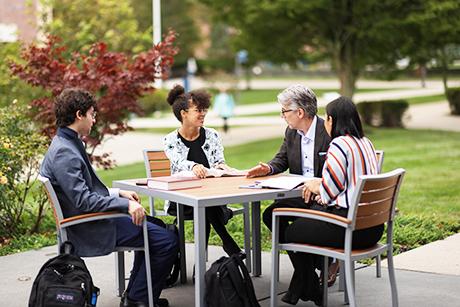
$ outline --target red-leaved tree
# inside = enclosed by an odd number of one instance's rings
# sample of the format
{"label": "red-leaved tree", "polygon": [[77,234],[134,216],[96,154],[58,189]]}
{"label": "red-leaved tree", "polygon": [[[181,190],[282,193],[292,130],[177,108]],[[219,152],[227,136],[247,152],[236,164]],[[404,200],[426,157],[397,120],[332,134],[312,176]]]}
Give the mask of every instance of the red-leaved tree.
{"label": "red-leaved tree", "polygon": [[60,43],[59,37],[49,36],[43,46],[32,44],[22,49],[21,58],[25,63],[11,63],[11,72],[33,86],[44,88],[49,92],[48,96],[38,98],[30,102],[33,119],[41,125],[43,133],[51,138],[56,133],[55,117],[53,109],[54,98],[60,94],[64,88],[77,87],[85,89],[94,94],[97,100],[98,111],[97,120],[90,135],[86,138],[87,150],[93,162],[105,168],[111,168],[115,164],[107,152],[100,155],[94,154],[96,148],[108,135],[118,135],[131,129],[126,122],[130,113],[141,114],[142,110],[136,100],[144,94],[155,90],[152,85],[156,78],[165,78],[178,51],[174,45],[175,35],[174,31],[169,31],[162,41],[147,51],[135,55],[130,58],[124,53],[108,51],[105,43],[99,42],[93,45],[87,54],[74,52],[71,59],[64,58],[63,53],[67,48]]}

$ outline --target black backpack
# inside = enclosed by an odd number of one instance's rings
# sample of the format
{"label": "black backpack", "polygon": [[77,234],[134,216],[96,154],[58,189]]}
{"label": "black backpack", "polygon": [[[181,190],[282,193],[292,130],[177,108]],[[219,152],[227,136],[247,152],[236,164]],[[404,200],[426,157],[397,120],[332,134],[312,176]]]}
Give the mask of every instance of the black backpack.
{"label": "black backpack", "polygon": [[236,254],[230,257],[222,257],[212,264],[208,271],[205,273],[206,295],[206,302],[209,307],[261,307],[257,300],[251,278],[246,267],[242,261]]}
{"label": "black backpack", "polygon": [[[73,254],[74,248],[70,242],[65,242],[60,246],[61,254],[47,261],[41,268],[33,284],[28,307],[89,307],[96,306],[97,297],[99,294],[99,289],[93,284],[91,276],[83,260],[78,256]],[[65,253],[67,245],[71,250]]]}

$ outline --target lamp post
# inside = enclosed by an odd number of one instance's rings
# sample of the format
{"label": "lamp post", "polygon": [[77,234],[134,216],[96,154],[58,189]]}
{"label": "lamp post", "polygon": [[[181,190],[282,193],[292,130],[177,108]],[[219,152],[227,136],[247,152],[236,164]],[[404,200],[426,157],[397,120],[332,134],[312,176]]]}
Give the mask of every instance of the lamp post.
{"label": "lamp post", "polygon": [[[153,35],[153,44],[158,44],[161,40],[161,0],[152,0],[152,13]],[[155,80],[155,85],[154,83],[155,88],[161,88],[163,83],[161,77],[161,73]]]}

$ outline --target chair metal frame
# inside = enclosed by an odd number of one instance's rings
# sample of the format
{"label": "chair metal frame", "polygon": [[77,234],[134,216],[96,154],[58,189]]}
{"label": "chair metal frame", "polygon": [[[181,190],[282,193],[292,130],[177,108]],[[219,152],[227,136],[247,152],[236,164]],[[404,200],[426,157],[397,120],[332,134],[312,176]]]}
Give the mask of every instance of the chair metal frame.
{"label": "chair metal frame", "polygon": [[[162,176],[169,176],[171,173],[170,166],[170,162],[163,150],[144,149],[143,152],[146,174],[147,178]],[[244,234],[244,248],[247,256],[245,261],[249,272],[251,272],[251,236],[249,203],[243,203],[243,208],[235,208],[229,207],[233,212],[233,216],[243,214]],[[183,206],[177,206],[177,221],[178,225],[180,246],[181,262],[181,273],[181,282],[186,283],[186,279],[185,242],[184,224],[183,211]],[[150,215],[167,215],[166,210],[162,211],[157,214],[154,207],[154,201],[153,197],[149,197],[150,211]]]}
{"label": "chair metal frame", "polygon": [[[122,217],[130,217],[130,214],[115,212],[100,212],[84,214],[67,218],[64,218],[60,204],[54,189],[49,179],[43,176],[39,175],[38,180],[44,185],[53,213],[56,225],[58,246],[58,253],[60,244],[68,240],[67,228],[76,225],[104,219],[110,219]],[[114,248],[116,267],[115,272],[117,277],[116,280],[118,292],[118,296],[121,296],[125,287],[124,262],[123,251],[144,251],[146,268],[150,268],[150,257],[148,237],[147,226],[147,219],[144,220],[142,225],[143,229],[144,247],[139,247],[117,246]],[[150,269],[146,269],[149,307],[154,307],[153,296],[153,291],[151,271]]]}
{"label": "chair metal frame", "polygon": [[[387,173],[375,175],[365,175],[359,177],[356,190],[351,200],[347,218],[319,211],[306,209],[278,208],[273,211],[272,256],[271,297],[270,301],[271,307],[277,306],[277,283],[279,276],[279,250],[286,250],[310,253],[324,256],[323,281],[327,280],[328,264],[328,257],[332,257],[345,262],[345,270],[346,286],[345,299],[352,307],[356,306],[354,283],[354,262],[363,259],[387,253],[389,277],[391,286],[392,306],[398,307],[398,299],[393,260],[393,224],[397,199],[402,181],[405,173],[405,169],[397,169]],[[290,243],[279,244],[279,219],[286,216],[319,220],[334,224],[345,228],[344,250],[306,244]],[[385,244],[377,244],[373,247],[362,250],[352,250],[352,231],[371,227],[383,223],[387,223],[387,240]],[[327,282],[323,282],[323,306],[327,306]]]}

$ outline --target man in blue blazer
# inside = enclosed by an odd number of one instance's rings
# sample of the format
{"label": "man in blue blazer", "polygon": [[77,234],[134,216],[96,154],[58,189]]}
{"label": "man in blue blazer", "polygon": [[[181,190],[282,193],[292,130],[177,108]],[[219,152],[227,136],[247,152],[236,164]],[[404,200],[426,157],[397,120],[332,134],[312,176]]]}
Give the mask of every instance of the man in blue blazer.
{"label": "man in blue blazer", "polygon": [[[145,217],[145,210],[140,204],[138,195],[134,192],[115,189],[108,189],[100,180],[93,169],[80,137],[88,135],[96,119],[96,102],[94,98],[89,92],[76,88],[70,88],[62,91],[55,101],[55,112],[58,129],[57,134],[53,139],[41,165],[40,174],[49,179],[55,190],[65,218],[92,212],[117,211],[128,213],[132,216],[110,220],[101,220],[69,227],[68,232],[68,237],[75,247],[76,255],[88,257],[104,255],[112,252],[115,246],[127,246],[138,247],[143,245],[142,222]],[[155,306],[164,307],[169,305],[167,300],[159,297],[178,251],[177,237],[174,233],[152,223],[148,223],[153,291]],[[134,263],[126,293],[119,305],[123,307],[138,306],[148,306],[146,271],[144,256],[136,251]]]}

